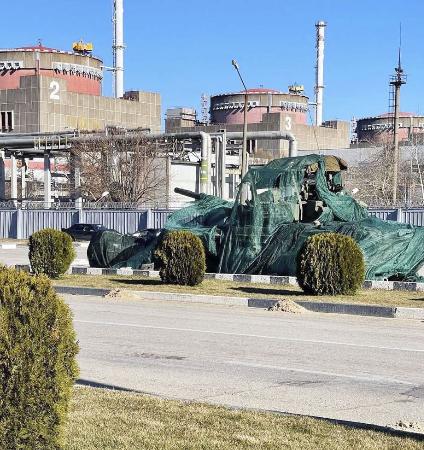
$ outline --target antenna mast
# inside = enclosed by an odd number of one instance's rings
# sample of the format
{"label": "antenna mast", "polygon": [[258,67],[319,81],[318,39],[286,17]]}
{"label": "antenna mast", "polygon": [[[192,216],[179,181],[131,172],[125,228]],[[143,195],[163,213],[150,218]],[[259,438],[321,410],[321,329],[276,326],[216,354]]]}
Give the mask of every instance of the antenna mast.
{"label": "antenna mast", "polygon": [[398,133],[399,121],[400,97],[400,89],[402,85],[406,83],[406,75],[405,75],[401,65],[401,36],[400,39],[400,44],[398,52],[398,65],[395,69],[395,74],[391,77],[390,84],[394,89],[394,111],[393,134],[394,167],[393,168],[393,195],[392,197],[393,205],[395,205],[397,201],[398,175],[399,157],[399,137]]}

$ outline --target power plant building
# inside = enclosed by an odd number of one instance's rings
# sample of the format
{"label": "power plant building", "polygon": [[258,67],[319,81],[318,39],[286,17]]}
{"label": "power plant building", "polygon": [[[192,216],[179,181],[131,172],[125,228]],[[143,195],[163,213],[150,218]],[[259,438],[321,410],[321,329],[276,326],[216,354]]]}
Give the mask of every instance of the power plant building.
{"label": "power plant building", "polygon": [[39,45],[37,46],[0,50],[0,104],[1,132],[25,133],[46,132],[56,132],[68,130],[84,130],[91,131],[103,129],[108,126],[131,128],[144,128],[156,132],[160,132],[161,116],[161,99],[158,93],[135,91],[125,93],[123,98],[102,97],[103,62],[89,53],[61,51]]}
{"label": "power plant building", "polygon": [[[362,143],[374,145],[382,145],[393,142],[393,138],[394,118],[392,113],[386,113],[377,116],[358,119],[356,127],[356,135],[358,143]],[[398,134],[400,142],[424,143],[424,116],[419,115],[407,112],[399,112]]]}
{"label": "power plant building", "polygon": [[[303,89],[299,86],[290,86],[287,93],[272,89],[256,88],[248,90],[248,108],[247,113],[248,131],[284,131],[292,133],[296,139],[300,150],[318,151],[322,149],[348,148],[350,144],[350,123],[343,121],[328,121],[317,127],[308,124],[308,113],[309,105],[307,96],[303,95]],[[165,126],[166,132],[200,131],[211,132],[216,132],[222,129],[229,131],[242,131],[244,116],[244,91],[220,94],[210,97],[210,123],[206,124],[197,121],[194,109],[186,108],[167,109]],[[250,143],[251,152],[260,157],[275,158],[288,155],[288,141],[262,140]]]}

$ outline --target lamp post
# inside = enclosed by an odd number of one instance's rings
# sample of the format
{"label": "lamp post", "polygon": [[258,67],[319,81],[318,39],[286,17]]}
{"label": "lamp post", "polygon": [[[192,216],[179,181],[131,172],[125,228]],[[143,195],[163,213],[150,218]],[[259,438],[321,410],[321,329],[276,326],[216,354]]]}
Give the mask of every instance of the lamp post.
{"label": "lamp post", "polygon": [[246,174],[248,170],[248,165],[247,142],[247,117],[248,99],[248,95],[247,88],[241,75],[239,67],[237,61],[233,59],[232,64],[237,72],[240,79],[244,88],[244,111],[243,134],[243,144],[242,148],[241,169],[241,179],[243,179]]}

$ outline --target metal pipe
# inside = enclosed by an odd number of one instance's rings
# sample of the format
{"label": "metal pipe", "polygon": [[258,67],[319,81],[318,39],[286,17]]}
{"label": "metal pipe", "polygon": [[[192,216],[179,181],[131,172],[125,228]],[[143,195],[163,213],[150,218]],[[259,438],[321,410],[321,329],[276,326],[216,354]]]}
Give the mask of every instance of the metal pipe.
{"label": "metal pipe", "polygon": [[[247,132],[247,139],[268,140],[276,140],[280,139],[289,141],[289,157],[297,156],[297,142],[293,134],[288,132],[270,131],[257,131],[253,132]],[[244,133],[238,132],[226,132],[227,139],[242,139]]]}
{"label": "metal pipe", "polygon": [[226,146],[227,142],[226,131],[225,129],[223,132],[222,140],[220,144],[221,145],[220,158],[219,172],[220,176],[220,190],[221,198],[224,199],[226,198],[226,179],[225,175],[226,167]]}
{"label": "metal pipe", "polygon": [[44,155],[44,208],[49,209],[51,205],[51,173],[50,156],[47,152]]}
{"label": "metal pipe", "polygon": [[323,119],[323,101],[324,79],[324,37],[326,24],[324,21],[320,21],[315,24],[316,30],[316,47],[317,53],[316,76],[316,84],[315,88],[316,100],[316,118],[315,122],[316,126],[321,126]]}
{"label": "metal pipe", "polygon": [[67,131],[49,132],[37,132],[27,133],[29,132],[23,133],[0,133],[0,142],[3,138],[10,139],[22,137],[26,137],[31,136],[29,137],[42,136],[56,136],[71,135],[71,134],[75,136],[78,134],[78,130],[65,130]]}
{"label": "metal pipe", "polygon": [[114,0],[114,43],[113,47],[114,55],[114,64],[115,86],[115,96],[119,98],[123,97],[124,91],[124,80],[123,76],[124,68],[124,52],[123,29],[123,0]]}
{"label": "metal pipe", "polygon": [[[211,147],[212,145],[211,136],[207,133],[199,131],[197,132],[165,133],[149,134],[144,136],[146,139],[151,140],[164,138],[187,139],[201,139],[201,155],[199,192],[208,194],[210,191],[210,182],[211,152]],[[133,134],[125,134],[127,135],[122,135],[124,139],[131,139]],[[115,136],[120,138],[122,136]],[[135,136],[139,136],[136,133]]]}
{"label": "metal pipe", "polygon": [[0,151],[0,200],[3,201],[5,200],[5,194],[6,176],[4,159],[5,159],[4,151]]}
{"label": "metal pipe", "polygon": [[11,183],[11,199],[16,205],[17,199],[17,163],[15,155],[11,155],[11,167],[10,171]]}

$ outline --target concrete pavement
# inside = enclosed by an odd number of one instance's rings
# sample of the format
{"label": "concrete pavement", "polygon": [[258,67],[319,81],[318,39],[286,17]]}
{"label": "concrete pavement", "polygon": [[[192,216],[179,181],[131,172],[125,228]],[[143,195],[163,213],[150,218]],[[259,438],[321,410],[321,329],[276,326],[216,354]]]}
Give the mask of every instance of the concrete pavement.
{"label": "concrete pavement", "polygon": [[424,323],[419,321],[395,320],[306,313],[295,315],[236,307],[157,301],[106,299],[95,297],[65,296],[75,315],[75,324],[81,348],[79,360],[83,382],[136,390],[172,398],[187,399],[227,405],[280,411],[386,425],[400,421],[424,422]]}
{"label": "concrete pavement", "polygon": [[[14,249],[4,248],[0,248],[0,263],[8,265],[17,265],[29,264],[28,253],[28,247],[18,247]],[[77,255],[72,265],[77,265],[81,266],[85,265],[88,266],[87,253],[87,248],[80,246],[75,246],[75,248]]]}

